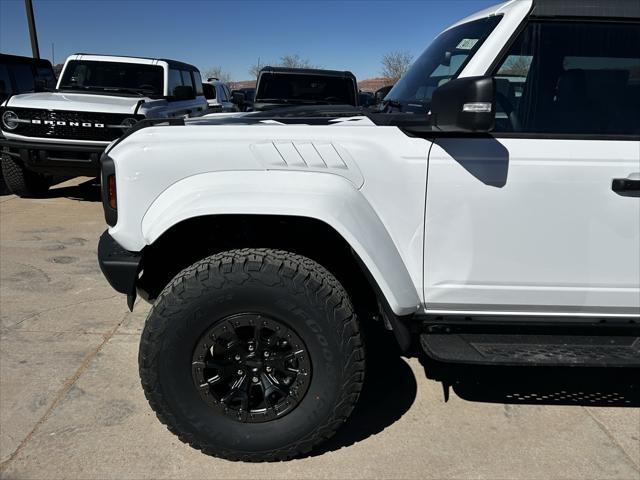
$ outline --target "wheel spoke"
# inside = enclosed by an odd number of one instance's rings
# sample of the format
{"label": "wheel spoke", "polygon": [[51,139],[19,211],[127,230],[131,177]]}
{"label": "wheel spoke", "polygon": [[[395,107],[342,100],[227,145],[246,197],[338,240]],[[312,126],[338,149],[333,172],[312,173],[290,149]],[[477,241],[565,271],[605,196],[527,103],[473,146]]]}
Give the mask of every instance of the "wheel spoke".
{"label": "wheel spoke", "polygon": [[293,352],[292,352],[285,356],[285,360],[289,360],[294,358],[303,356],[305,352],[301,349],[300,349]]}
{"label": "wheel spoke", "polygon": [[206,380],[209,385],[214,385],[221,381],[222,380],[222,376],[221,375],[217,375]]}
{"label": "wheel spoke", "polygon": [[267,374],[261,374],[261,383],[262,383],[265,401],[270,398],[271,394],[275,393],[279,393],[281,396],[286,397],[287,393],[284,389],[279,386],[279,383],[276,378],[271,375]]}
{"label": "wheel spoke", "polygon": [[255,325],[253,331],[253,340],[256,351],[260,347],[261,343],[261,329],[260,325]]}

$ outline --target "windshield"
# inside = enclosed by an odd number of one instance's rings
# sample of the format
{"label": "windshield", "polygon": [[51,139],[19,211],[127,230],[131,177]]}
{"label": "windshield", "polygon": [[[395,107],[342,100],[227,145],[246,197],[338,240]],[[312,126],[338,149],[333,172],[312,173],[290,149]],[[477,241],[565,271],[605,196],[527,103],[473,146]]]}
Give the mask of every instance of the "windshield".
{"label": "windshield", "polygon": [[69,61],[64,71],[60,84],[60,89],[90,91],[99,91],[111,93],[153,96],[163,96],[163,79],[164,73],[162,67],[158,66],[140,64],[97,61]]}
{"label": "windshield", "polygon": [[281,73],[261,73],[258,88],[255,98],[256,102],[292,104],[339,104],[356,105],[354,79],[347,77]]}
{"label": "windshield", "polygon": [[467,62],[475,53],[486,38],[499,22],[501,17],[494,16],[460,25],[442,33],[435,40],[418,58],[403,77],[398,81],[384,99],[403,111],[410,111],[418,113],[425,113],[429,111],[432,94],[434,90],[457,76]]}

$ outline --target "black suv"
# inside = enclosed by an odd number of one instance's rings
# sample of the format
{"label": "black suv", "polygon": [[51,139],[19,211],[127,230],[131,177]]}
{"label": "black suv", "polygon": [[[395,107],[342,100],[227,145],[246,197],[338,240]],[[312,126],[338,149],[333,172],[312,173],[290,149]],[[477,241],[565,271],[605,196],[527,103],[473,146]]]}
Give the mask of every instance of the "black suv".
{"label": "black suv", "polygon": [[265,67],[260,71],[257,82],[253,110],[268,110],[285,106],[310,105],[358,105],[358,94],[356,78],[350,71],[341,71],[314,69],[271,67]]}

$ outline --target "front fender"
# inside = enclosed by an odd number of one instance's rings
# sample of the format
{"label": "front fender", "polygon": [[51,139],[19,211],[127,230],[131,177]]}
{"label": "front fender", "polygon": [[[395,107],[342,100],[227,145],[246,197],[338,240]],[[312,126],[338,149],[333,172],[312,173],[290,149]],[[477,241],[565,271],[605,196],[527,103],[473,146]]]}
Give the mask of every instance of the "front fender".
{"label": "front fender", "polygon": [[407,269],[390,235],[372,207],[350,181],[340,176],[328,173],[268,171],[229,171],[204,173],[185,178],[167,188],[151,205],[143,217],[142,234],[146,244],[152,244],[165,232],[173,226],[187,219],[201,216],[230,214],[281,215],[307,217],[322,221],[330,226],[344,238],[366,266],[395,314],[404,315],[416,312],[421,301]]}

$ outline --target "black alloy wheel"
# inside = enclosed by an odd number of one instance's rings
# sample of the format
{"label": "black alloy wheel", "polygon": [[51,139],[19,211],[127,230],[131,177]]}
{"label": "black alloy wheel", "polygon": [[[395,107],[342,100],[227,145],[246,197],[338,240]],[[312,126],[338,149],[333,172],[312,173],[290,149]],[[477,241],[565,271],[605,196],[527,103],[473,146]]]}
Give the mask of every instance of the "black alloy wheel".
{"label": "black alloy wheel", "polygon": [[305,344],[295,331],[282,322],[259,314],[245,313],[231,316],[217,323],[201,337],[194,351],[192,365],[192,371],[194,383],[204,401],[214,408],[241,422],[265,422],[285,415],[296,407],[305,396],[311,380],[311,364]]}

